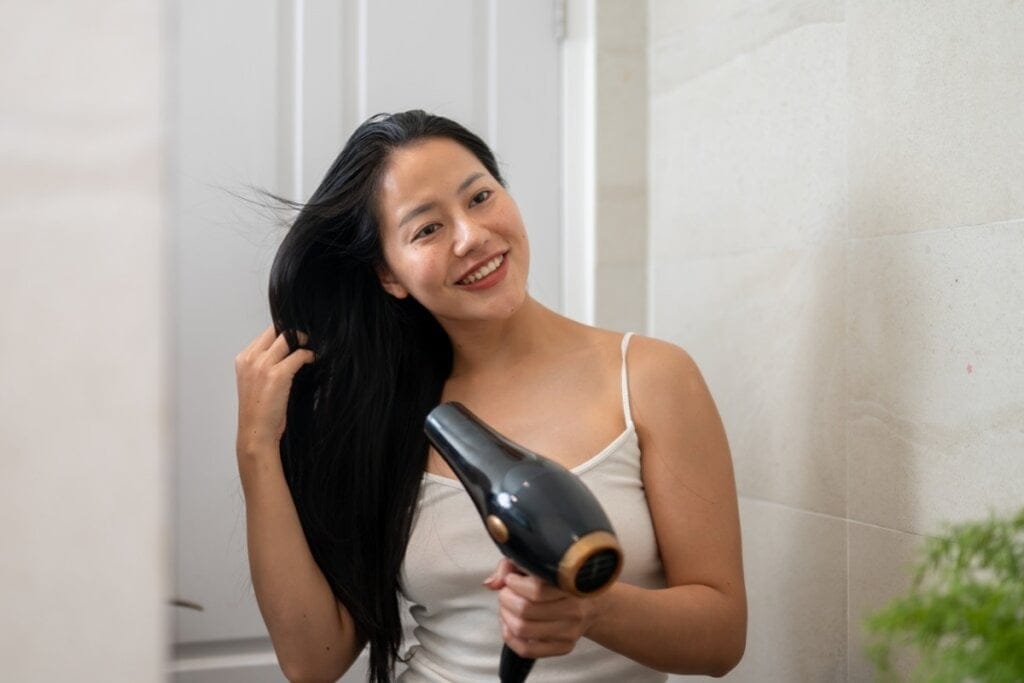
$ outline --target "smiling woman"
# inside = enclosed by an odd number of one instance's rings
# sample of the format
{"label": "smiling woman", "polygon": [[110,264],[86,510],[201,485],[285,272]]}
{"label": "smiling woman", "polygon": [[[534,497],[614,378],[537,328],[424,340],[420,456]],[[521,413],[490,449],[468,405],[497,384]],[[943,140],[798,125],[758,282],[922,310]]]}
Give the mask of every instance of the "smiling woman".
{"label": "smiling woman", "polygon": [[378,195],[379,224],[384,260],[378,269],[385,290],[398,299],[411,295],[445,326],[467,321],[507,316],[521,305],[525,298],[529,253],[525,227],[515,202],[503,186],[468,149],[449,139],[434,137],[393,152],[387,164]]}
{"label": "smiling woman", "polygon": [[[414,111],[374,117],[357,129],[282,243],[271,274],[270,301],[274,323],[236,357],[239,397],[238,460],[246,501],[250,562],[256,595],[282,667],[291,680],[336,680],[369,642],[372,680],[391,680],[402,637],[399,595],[406,597],[416,626],[402,681],[494,680],[502,641],[523,657],[540,658],[530,680],[666,680],[665,672],[722,674],[737,664],[745,645],[746,614],[736,497],[729,451],[717,410],[694,363],[683,350],[661,341],[587,327],[548,310],[526,291],[530,251],[520,211],[505,187],[493,155],[480,138],[448,119]],[[577,598],[521,572],[501,558],[445,462],[427,445],[423,419],[436,404],[456,399],[509,438],[574,470],[599,497],[624,543],[625,567],[618,581],[600,596]]]}

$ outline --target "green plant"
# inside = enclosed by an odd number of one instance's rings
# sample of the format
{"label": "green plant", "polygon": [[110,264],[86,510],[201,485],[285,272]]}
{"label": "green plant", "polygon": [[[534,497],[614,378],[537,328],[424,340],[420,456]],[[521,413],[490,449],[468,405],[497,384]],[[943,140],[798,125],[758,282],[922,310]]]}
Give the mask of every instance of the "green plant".
{"label": "green plant", "polygon": [[866,653],[878,668],[883,680],[895,680],[892,664],[893,649],[909,647],[919,657],[912,679],[933,682],[961,682],[966,681],[1019,683],[1024,681],[1024,513],[1024,508],[1010,519],[993,516],[985,521],[946,526],[945,534],[927,540],[914,570],[912,586],[909,592],[868,617],[865,624],[871,636]]}

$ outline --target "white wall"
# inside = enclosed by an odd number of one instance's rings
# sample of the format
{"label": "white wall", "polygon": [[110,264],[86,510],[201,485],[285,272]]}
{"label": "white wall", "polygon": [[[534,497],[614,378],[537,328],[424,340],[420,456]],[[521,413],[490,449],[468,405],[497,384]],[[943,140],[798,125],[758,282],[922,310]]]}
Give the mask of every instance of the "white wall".
{"label": "white wall", "polygon": [[168,437],[167,326],[167,254],[164,214],[164,19],[159,2],[53,1],[5,4],[0,30],[0,267],[4,280],[0,302],[0,534],[0,679],[21,682],[162,680],[169,596],[165,480]]}
{"label": "white wall", "polygon": [[700,364],[719,405],[730,437],[739,487],[751,619],[746,657],[729,681],[869,681],[873,675],[861,651],[861,619],[908,583],[902,566],[923,535],[938,531],[942,520],[965,520],[1020,506],[1024,489],[1024,184],[1024,7],[1021,3],[799,0],[765,3],[652,0],[650,22],[650,331],[686,347]]}

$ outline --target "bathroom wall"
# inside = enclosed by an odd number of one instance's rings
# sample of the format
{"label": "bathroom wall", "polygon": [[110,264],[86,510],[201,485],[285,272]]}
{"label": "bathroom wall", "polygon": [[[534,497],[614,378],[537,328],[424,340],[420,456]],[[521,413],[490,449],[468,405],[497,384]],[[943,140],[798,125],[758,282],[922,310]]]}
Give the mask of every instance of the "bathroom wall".
{"label": "bathroom wall", "polygon": [[643,332],[646,326],[647,204],[647,0],[599,0],[595,3],[594,98],[594,126],[595,130],[594,173],[595,196],[594,321],[598,326],[623,331]]}
{"label": "bathroom wall", "polygon": [[731,442],[741,505],[750,618],[747,654],[729,681],[869,681],[873,674],[862,653],[861,623],[864,615],[907,586],[905,565],[924,535],[939,531],[943,522],[977,518],[1021,505],[1024,495],[1024,83],[1024,4],[989,1],[914,2],[789,0],[771,2],[650,0],[648,45],[649,73],[649,332],[687,348],[701,367],[721,410]]}
{"label": "bathroom wall", "polygon": [[167,231],[165,225],[164,179],[166,122],[163,116],[166,22],[161,2],[58,1],[4,4],[0,35],[0,299],[0,605],[0,680],[33,683],[61,681],[161,682],[170,605],[166,479],[168,459]]}

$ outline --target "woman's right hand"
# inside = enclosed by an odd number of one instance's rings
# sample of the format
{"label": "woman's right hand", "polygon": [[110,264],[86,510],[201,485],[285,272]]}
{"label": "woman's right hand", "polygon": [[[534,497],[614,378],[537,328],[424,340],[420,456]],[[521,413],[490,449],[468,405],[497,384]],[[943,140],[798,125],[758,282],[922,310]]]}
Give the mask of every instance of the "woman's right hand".
{"label": "woman's right hand", "polygon": [[[275,336],[273,324],[266,329],[235,357],[238,398],[238,431],[236,445],[238,454],[259,452],[269,448],[276,451],[285,429],[289,394],[294,376],[302,366],[315,360],[313,352],[305,348],[291,351],[283,334]],[[299,332],[299,341],[305,344],[307,337]]]}

